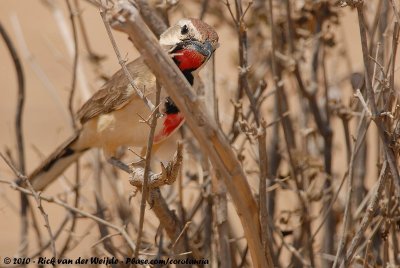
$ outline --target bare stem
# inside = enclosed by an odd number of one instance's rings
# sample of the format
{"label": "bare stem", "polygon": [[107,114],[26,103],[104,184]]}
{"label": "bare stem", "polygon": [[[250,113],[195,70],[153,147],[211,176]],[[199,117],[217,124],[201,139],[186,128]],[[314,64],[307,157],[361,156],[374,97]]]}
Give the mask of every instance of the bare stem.
{"label": "bare stem", "polygon": [[[25,175],[25,154],[23,136],[23,114],[25,98],[25,81],[24,74],[20,58],[12,41],[2,24],[0,22],[0,33],[2,37],[5,42],[13,61],[17,75],[18,87],[17,109],[15,117],[15,130],[17,142],[18,158],[18,167],[21,172]],[[25,195],[20,194],[21,206],[21,224],[20,251],[25,257],[28,244],[28,217],[27,212],[29,209],[29,202]]]}
{"label": "bare stem", "polygon": [[161,87],[157,81],[156,83],[156,109],[154,113],[152,113],[150,125],[150,131],[148,140],[147,145],[145,160],[144,178],[142,190],[142,197],[140,207],[140,211],[139,226],[135,253],[133,257],[138,258],[139,251],[142,237],[145,211],[148,192],[149,176],[151,159],[151,155],[153,146],[153,142],[155,133],[155,129],[157,125],[157,120],[159,115],[159,111],[160,95]]}
{"label": "bare stem", "polygon": [[190,86],[188,82],[169,56],[162,50],[154,36],[146,30],[146,25],[140,17],[138,11],[132,6],[124,5],[124,17],[113,21],[113,26],[128,34],[148,65],[164,87],[169,95],[177,105],[186,118],[186,123],[191,129],[193,134],[202,147],[206,150],[214,167],[219,173],[224,180],[230,194],[235,205],[242,223],[248,242],[254,265],[262,267],[272,267],[271,263],[268,264],[260,239],[260,227],[258,221],[259,217],[256,204],[252,194],[245,175],[236,156],[222,132],[215,123],[209,116],[203,104],[195,94]]}
{"label": "bare stem", "polygon": [[151,102],[135,84],[134,80],[132,76],[126,66],[126,60],[123,60],[119,51],[118,47],[111,31],[110,25],[106,17],[106,12],[102,9],[101,8],[100,14],[106,29],[108,35],[111,42],[119,63],[121,66],[132,87],[135,91],[138,96],[142,99],[149,109],[150,111],[154,111],[155,107]]}

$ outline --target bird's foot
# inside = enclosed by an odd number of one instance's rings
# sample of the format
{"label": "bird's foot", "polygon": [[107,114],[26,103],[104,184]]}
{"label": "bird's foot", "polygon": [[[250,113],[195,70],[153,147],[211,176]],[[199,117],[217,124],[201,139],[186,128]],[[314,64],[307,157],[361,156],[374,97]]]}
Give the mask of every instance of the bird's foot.
{"label": "bird's foot", "polygon": [[118,159],[114,157],[112,157],[107,160],[108,162],[109,163],[115,167],[128,173],[131,173],[131,168],[129,166]]}

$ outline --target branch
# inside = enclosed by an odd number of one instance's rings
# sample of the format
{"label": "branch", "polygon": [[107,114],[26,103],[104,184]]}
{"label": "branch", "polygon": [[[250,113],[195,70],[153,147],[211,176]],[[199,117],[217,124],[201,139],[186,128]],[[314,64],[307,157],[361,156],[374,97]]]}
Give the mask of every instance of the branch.
{"label": "branch", "polygon": [[[175,182],[183,160],[182,150],[183,152],[183,146],[180,142],[178,145],[177,152],[173,160],[166,167],[161,163],[162,172],[157,174],[149,172],[148,177],[148,184],[147,186],[149,190],[160,187],[166,185],[171,185]],[[145,182],[144,183],[145,173],[145,168],[141,167],[135,167],[132,171],[130,180],[130,184],[136,187],[140,188],[144,188]]]}
{"label": "branch", "polygon": [[13,44],[9,36],[0,22],[0,33],[2,37],[6,44],[10,54],[13,60],[17,76],[18,84],[18,94],[17,111],[15,121],[16,134],[17,138],[19,170],[23,173],[25,173],[25,163],[24,148],[23,137],[22,118],[24,105],[25,95],[25,84],[24,73],[22,67],[21,61]]}
{"label": "branch", "polygon": [[[71,87],[68,99],[68,108],[70,115],[71,120],[71,124],[74,130],[76,130],[77,126],[74,115],[73,108],[73,104],[74,98],[76,91],[76,86],[78,70],[79,51],[78,34],[75,19],[76,14],[71,5],[70,0],[65,0],[68,10],[71,24],[72,36],[73,34],[74,52],[72,72]],[[59,258],[62,258],[69,248],[70,244],[72,240],[72,235],[74,232],[77,225],[77,216],[73,213],[69,213],[72,218],[72,222],[69,230],[68,235],[64,243],[59,252]],[[75,194],[74,199],[74,206],[77,207],[79,206],[80,194],[79,188],[80,174],[79,160],[76,160],[74,165],[75,171],[75,185],[74,190]]]}
{"label": "branch", "polygon": [[152,31],[156,36],[160,36],[166,29],[167,31],[167,26],[161,17],[152,9],[147,0],[136,0],[135,2],[139,8],[139,11],[146,23],[150,28]]}
{"label": "branch", "polygon": [[[184,240],[180,240],[179,237],[183,232],[182,225],[174,212],[168,206],[160,191],[160,187],[164,185],[170,185],[174,183],[177,177],[182,164],[183,158],[182,152],[183,150],[183,145],[178,142],[177,152],[173,160],[165,167],[161,163],[162,172],[158,174],[151,173],[149,169],[148,174],[148,186],[149,195],[146,195],[148,203],[151,204],[153,211],[159,220],[161,225],[165,230],[171,241],[175,241],[174,244],[180,252],[184,251]],[[134,167],[131,172],[130,184],[144,190],[146,167]]]}
{"label": "branch", "polygon": [[[153,211],[159,220],[161,225],[166,231],[171,241],[175,241],[181,232],[181,223],[173,211],[168,206],[160,191],[159,187],[167,184],[171,184],[175,181],[183,159],[182,154],[182,145],[178,144],[177,154],[173,161],[164,168],[161,174],[155,174],[149,173],[149,179],[148,186],[151,191],[147,198],[148,203],[150,203]],[[112,157],[109,162],[116,167],[126,172],[131,174],[131,178],[130,183],[134,186],[142,188],[144,183],[144,167],[135,167],[135,169]],[[182,242],[177,244],[181,246]],[[179,248],[180,252],[183,248]]]}
{"label": "branch", "polygon": [[400,192],[400,177],[397,165],[396,155],[394,153],[391,147],[389,138],[383,123],[376,104],[375,99],[375,93],[372,87],[372,82],[370,78],[369,69],[369,60],[368,51],[367,36],[365,24],[365,20],[363,12],[363,4],[357,5],[357,10],[359,23],[359,27],[361,39],[362,50],[365,72],[365,80],[367,92],[367,95],[372,114],[372,119],[377,127],[379,136],[382,141],[386,159],[387,159],[390,170],[395,182],[396,187],[398,192]]}
{"label": "branch", "polygon": [[[39,194],[38,198],[42,201],[42,200],[59,205],[72,212],[80,215],[84,217],[89,218],[119,232],[125,239],[133,251],[135,250],[135,246],[132,240],[126,231],[125,227],[121,227],[100,218],[92,214],[85,211],[79,209],[64,202],[57,198],[44,196]],[[19,191],[27,195],[35,195],[31,191],[25,188],[19,186],[13,182],[2,180],[0,180],[0,184],[1,183],[9,184],[12,189]]]}
{"label": "branch", "polygon": [[40,192],[39,193],[35,191],[33,187],[28,178],[15,168],[9,160],[4,156],[0,152],[0,156],[11,169],[18,178],[23,180],[23,181],[28,187],[30,192],[34,198],[37,204],[37,208],[38,208],[43,217],[45,222],[45,226],[49,234],[50,239],[51,243],[51,247],[53,256],[55,259],[57,256],[54,237],[51,229],[47,213],[45,212],[41,203],[41,199]]}
{"label": "branch", "polygon": [[75,18],[74,12],[71,5],[70,0],[66,0],[66,2],[68,9],[70,18],[74,44],[73,68],[72,71],[71,89],[70,91],[68,103],[68,108],[71,116],[71,120],[73,128],[76,130],[77,126],[76,125],[73,109],[73,102],[76,90],[77,73],[78,61],[79,57],[78,44],[78,38],[75,20],[74,16]]}
{"label": "branch", "polygon": [[245,175],[236,156],[222,132],[217,126],[214,120],[209,117],[203,102],[199,100],[188,83],[181,72],[173,62],[171,58],[161,49],[155,37],[151,34],[136,8],[127,4],[120,6],[124,8],[119,12],[120,16],[113,16],[112,26],[116,29],[127,33],[143,57],[147,65],[151,68],[155,75],[160,81],[186,118],[186,122],[193,134],[199,142],[201,147],[205,148],[218,175],[223,178],[241,220],[255,267],[272,267],[272,263],[268,263],[264,253],[260,238],[260,226],[258,221],[259,217],[256,203],[254,199]]}
{"label": "branch", "polygon": [[[42,2],[45,6],[49,8],[52,14],[58,28],[61,36],[64,42],[69,56],[74,59],[75,55],[74,46],[74,40],[72,35],[68,28],[68,24],[65,18],[62,10],[57,1],[43,0]],[[87,81],[87,77],[84,70],[83,66],[78,60],[77,65],[76,78],[82,95],[85,100],[91,96],[91,92]]]}
{"label": "branch", "polygon": [[18,17],[15,14],[9,17],[12,25],[13,31],[16,37],[22,56],[26,62],[28,62],[30,66],[39,80],[43,85],[46,92],[52,99],[58,109],[65,119],[68,124],[70,121],[70,117],[69,113],[65,107],[64,102],[58,93],[59,92],[49,78],[43,69],[40,65],[36,60],[34,56],[29,49],[28,44],[25,39]]}
{"label": "branch", "polygon": [[[17,110],[15,118],[15,127],[17,143],[18,153],[18,163],[19,169],[23,173],[25,173],[25,157],[23,137],[23,113],[25,97],[25,83],[24,74],[19,56],[11,39],[0,22],[0,33],[2,37],[6,44],[10,54],[13,60],[17,76],[18,84],[18,91]],[[23,253],[27,248],[27,240],[28,233],[27,229],[28,225],[27,211],[29,206],[29,202],[24,194],[20,196],[21,204],[21,234],[20,249]]]}
{"label": "branch", "polygon": [[156,126],[157,126],[157,121],[159,114],[160,94],[161,88],[157,80],[156,83],[156,100],[155,109],[150,116],[150,131],[148,139],[145,160],[145,165],[143,173],[143,178],[142,197],[140,205],[140,211],[139,226],[137,240],[137,246],[134,255],[135,258],[138,258],[139,252],[143,231],[144,215],[145,215],[146,201],[148,193],[149,187],[148,189],[149,177],[150,170],[151,156]]}
{"label": "branch", "polygon": [[135,91],[138,96],[142,99],[149,109],[151,111],[153,111],[155,107],[151,102],[137,86],[136,86],[133,78],[126,66],[125,62],[122,58],[118,48],[115,40],[112,34],[109,23],[106,18],[105,11],[102,9],[100,12],[101,17],[105,26],[106,30],[111,42],[114,49],[116,55],[124,73],[128,79],[129,82],[132,87]]}
{"label": "branch", "polygon": [[342,261],[342,265],[346,263],[350,263],[360,244],[364,233],[370,224],[374,216],[379,204],[380,198],[385,187],[386,182],[387,178],[387,161],[385,161],[381,169],[379,179],[378,185],[373,196],[370,200],[368,207],[365,212],[364,216],[357,231],[352,240],[348,249],[345,257]]}

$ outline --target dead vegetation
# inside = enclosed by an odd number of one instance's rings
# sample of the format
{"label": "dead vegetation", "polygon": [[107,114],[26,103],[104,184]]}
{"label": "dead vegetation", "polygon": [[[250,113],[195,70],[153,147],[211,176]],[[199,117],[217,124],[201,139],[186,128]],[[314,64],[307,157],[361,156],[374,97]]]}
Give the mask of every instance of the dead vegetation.
{"label": "dead vegetation", "polygon": [[[160,173],[150,170],[151,150],[142,162],[132,166],[131,189],[124,189],[129,176],[117,172],[102,161],[98,153],[77,162],[61,193],[54,195],[50,192],[38,193],[29,187],[21,188],[10,178],[0,180],[2,187],[9,187],[20,192],[20,223],[19,246],[14,256],[34,258],[41,256],[64,258],[75,256],[74,249],[80,248],[79,256],[154,259],[190,259],[207,260],[212,267],[394,267],[400,266],[399,237],[399,196],[400,192],[399,155],[400,117],[396,76],[400,15],[400,3],[394,0],[356,1],[317,0],[253,1],[229,0],[157,1],[136,0],[134,7],[128,4],[117,6],[111,1],[81,0],[47,1],[42,1],[55,15],[63,9],[71,17],[54,16],[58,23],[70,26],[63,35],[70,49],[71,77],[67,110],[72,116],[77,101],[76,94],[85,99],[89,91],[84,72],[94,73],[97,80],[108,78],[102,73],[102,58],[92,50],[83,7],[98,10],[104,20],[104,27],[112,27],[127,34],[157,78],[185,115],[187,124],[180,133],[181,140],[175,157]],[[235,70],[225,77],[218,71],[214,57],[202,72],[203,88],[195,93],[165,53],[161,52],[151,32],[158,36],[167,26],[171,14],[181,17],[187,14],[212,22],[216,29],[227,28],[232,32],[231,40],[220,40],[220,44],[234,42],[238,45],[224,64]],[[1,154],[18,178],[25,179],[26,169],[23,122],[25,93],[24,73],[31,71],[44,75],[29,56],[29,40],[25,41],[15,16],[12,29],[0,28],[18,75],[18,100],[15,122],[17,147]],[[82,244],[88,237],[77,238],[76,233],[84,234],[80,224],[85,218],[91,221],[87,228],[97,237],[88,250]],[[44,203],[56,204],[59,210],[65,209],[59,226],[53,223]],[[93,199],[82,195],[88,175],[95,191]],[[357,26],[352,39],[345,33],[352,15]],[[154,127],[155,120],[149,118],[144,127]],[[31,68],[23,70],[20,62],[30,62]],[[358,53],[360,61],[354,62],[351,53]],[[20,37],[13,41],[8,32]],[[118,61],[123,65],[125,60],[119,54]],[[118,41],[113,47],[118,51]]]}

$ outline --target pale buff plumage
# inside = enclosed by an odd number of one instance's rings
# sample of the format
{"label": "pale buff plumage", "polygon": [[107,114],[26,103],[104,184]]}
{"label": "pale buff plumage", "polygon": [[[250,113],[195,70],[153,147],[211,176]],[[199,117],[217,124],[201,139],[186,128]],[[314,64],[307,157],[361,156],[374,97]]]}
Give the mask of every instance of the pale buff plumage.
{"label": "pale buff plumage", "polygon": [[[137,95],[130,85],[129,81],[121,69],[98,91],[85,103],[77,113],[77,118],[81,125],[78,132],[56,149],[29,177],[33,187],[37,190],[42,190],[60,175],[66,168],[83,154],[86,150],[96,147],[102,148],[107,158],[113,157],[120,146],[144,147],[148,139],[150,128],[142,122],[142,118],[150,117],[151,111]],[[160,44],[169,49],[183,40],[195,40],[201,42],[209,41],[215,50],[218,45],[218,36],[210,26],[196,19],[182,19],[174,26],[168,29],[160,38]],[[140,57],[126,66],[134,79],[135,85],[155,104],[155,77]],[[161,121],[157,123],[156,134],[160,132],[163,125]],[[188,32],[184,35],[181,30],[183,26],[188,26]],[[165,101],[165,94],[162,90],[161,99]],[[164,120],[160,117],[159,121]]]}

